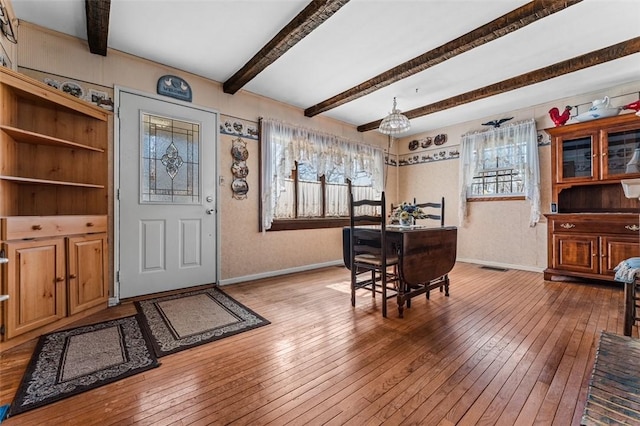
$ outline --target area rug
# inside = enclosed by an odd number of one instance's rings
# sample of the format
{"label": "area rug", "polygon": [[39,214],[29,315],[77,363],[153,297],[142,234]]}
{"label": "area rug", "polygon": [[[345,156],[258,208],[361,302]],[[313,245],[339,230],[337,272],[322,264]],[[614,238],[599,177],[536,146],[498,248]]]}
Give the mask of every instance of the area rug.
{"label": "area rug", "polygon": [[40,337],[9,411],[9,417],[83,392],[153,368],[159,365],[146,332],[140,323],[139,314],[118,319],[47,334]]}
{"label": "area rug", "polygon": [[142,324],[148,329],[156,355],[160,357],[269,324],[270,322],[227,295],[220,289],[214,287],[205,289],[135,302],[136,306],[143,318]]}

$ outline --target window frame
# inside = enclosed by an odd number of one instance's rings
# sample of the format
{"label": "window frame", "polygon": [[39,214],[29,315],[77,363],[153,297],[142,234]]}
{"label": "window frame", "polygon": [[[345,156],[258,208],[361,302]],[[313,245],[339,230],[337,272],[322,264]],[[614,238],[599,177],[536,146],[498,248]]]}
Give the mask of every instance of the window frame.
{"label": "window frame", "polygon": [[[472,177],[470,185],[467,188],[467,202],[482,201],[520,200],[527,198],[525,196],[524,177],[522,175],[524,170],[519,171],[514,167],[500,167],[497,163],[495,167],[487,168],[483,168],[477,172],[477,174]],[[481,180],[481,184],[484,191],[490,185],[494,185],[498,189],[499,182],[498,178],[501,176],[507,176],[507,174],[500,175],[500,172],[509,171],[511,185],[513,188],[513,181],[514,171],[516,171],[522,182],[522,191],[516,192],[500,193],[496,192],[484,194],[473,194],[473,187],[478,179]],[[527,150],[528,148],[526,143],[521,143],[523,152],[513,152],[513,156],[517,155],[527,157]],[[495,181],[488,184],[484,182],[487,177],[494,177]],[[481,155],[475,151],[474,156],[484,158],[484,151]],[[518,151],[515,141],[512,145],[514,151]],[[492,150],[497,149],[494,147],[485,147],[484,150]],[[495,175],[486,176],[491,173]]]}
{"label": "window frame", "polygon": [[[322,195],[322,217],[298,217],[298,198],[299,194],[298,187],[298,169],[297,168],[291,172],[291,176],[294,182],[294,210],[295,218],[286,218],[280,219],[274,218],[271,228],[266,232],[273,231],[293,230],[302,229],[313,229],[332,228],[349,226],[349,216],[341,217],[326,217],[326,180],[324,175],[320,176],[319,180],[321,185]],[[351,179],[346,179],[348,187],[350,193],[352,189]]]}

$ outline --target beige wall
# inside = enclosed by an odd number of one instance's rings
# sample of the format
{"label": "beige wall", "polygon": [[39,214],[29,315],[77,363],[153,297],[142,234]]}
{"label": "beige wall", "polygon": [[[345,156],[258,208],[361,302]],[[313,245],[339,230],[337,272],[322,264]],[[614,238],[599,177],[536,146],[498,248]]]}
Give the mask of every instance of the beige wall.
{"label": "beige wall", "polygon": [[[512,268],[542,271],[547,265],[547,233],[546,220],[543,216],[536,227],[529,227],[530,204],[526,201],[507,201],[473,202],[468,204],[468,223],[458,229],[458,260]],[[554,126],[548,114],[549,109],[555,106],[562,110],[565,105],[578,105],[581,113],[587,111],[592,100],[610,96],[613,106],[620,106],[638,99],[640,81],[574,97],[554,100],[538,106],[515,111],[506,111],[500,115],[467,122],[399,140],[397,146],[400,155],[409,153],[408,144],[413,139],[421,140],[427,136],[434,137],[439,134],[446,134],[448,138],[443,148],[459,145],[461,136],[467,132],[488,129],[480,123],[505,117],[513,117],[512,122],[534,118],[539,131]],[[399,167],[399,198],[406,199],[437,200],[442,196],[446,196],[446,224],[458,225],[459,189],[459,160],[452,159],[428,163],[414,164]],[[541,173],[541,209],[543,213],[550,213],[551,185],[550,145],[539,146],[539,154]]]}
{"label": "beige wall", "polygon": [[[120,86],[155,94],[157,79],[166,74],[175,74],[185,79],[192,86],[193,104],[215,109],[222,114],[257,122],[258,117],[268,117],[342,136],[361,143],[377,144],[386,147],[387,138],[376,132],[359,133],[353,126],[322,117],[306,118],[302,110],[242,91],[232,96],[223,93],[221,84],[165,66],[115,51],[109,51],[106,57],[90,54],[86,42],[23,22],[19,28],[19,43],[18,62],[20,66],[44,71],[105,86]],[[218,174],[224,178],[225,183],[219,186],[219,204],[221,245],[220,249],[221,283],[228,283],[323,265],[341,262],[342,256],[341,229],[285,231],[260,233],[258,229],[259,177],[258,141],[246,140],[249,151],[248,165],[250,172],[247,178],[249,189],[248,198],[244,200],[233,199],[230,184],[232,180],[230,148],[230,138],[220,137],[218,146],[219,166]],[[396,179],[390,178],[394,186]]]}

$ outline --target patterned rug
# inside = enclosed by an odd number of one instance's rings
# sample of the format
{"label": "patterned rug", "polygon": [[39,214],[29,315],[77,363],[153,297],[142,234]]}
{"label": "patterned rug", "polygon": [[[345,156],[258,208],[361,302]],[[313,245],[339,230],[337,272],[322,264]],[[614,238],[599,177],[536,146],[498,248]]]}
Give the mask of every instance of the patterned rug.
{"label": "patterned rug", "polygon": [[135,302],[136,307],[143,317],[142,324],[148,329],[156,355],[160,357],[269,324],[270,322],[241,304],[217,288],[213,287],[207,289],[194,291]]}
{"label": "patterned rug", "polygon": [[9,411],[9,417],[118,380],[153,368],[159,365],[145,331],[140,324],[138,315],[132,316],[47,334],[40,337],[19,388]]}

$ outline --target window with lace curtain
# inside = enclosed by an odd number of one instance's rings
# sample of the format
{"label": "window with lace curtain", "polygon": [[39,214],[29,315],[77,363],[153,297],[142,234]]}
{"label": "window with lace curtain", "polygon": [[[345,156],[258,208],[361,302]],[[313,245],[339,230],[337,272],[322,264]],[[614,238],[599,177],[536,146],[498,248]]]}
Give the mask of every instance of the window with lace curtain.
{"label": "window with lace curtain", "polygon": [[535,226],[540,217],[539,168],[536,122],[532,119],[481,132],[468,133],[462,136],[461,145],[460,168],[461,183],[459,220],[461,225],[465,222],[467,211],[467,202],[471,200],[485,200],[515,198],[525,198],[531,202],[530,226]]}
{"label": "window with lace curtain", "polygon": [[262,119],[260,123],[262,143],[262,223],[263,229],[278,230],[345,226],[348,224],[349,210],[349,192],[353,191],[355,199],[370,198],[380,198],[382,183],[383,157],[381,149],[349,141],[343,138],[293,126],[273,120]]}
{"label": "window with lace curtain", "polygon": [[285,178],[285,189],[278,198],[274,220],[301,218],[349,218],[349,190],[353,191],[355,199],[379,199],[381,192],[374,189],[371,178],[366,171],[359,171],[357,175],[350,180],[340,170],[332,170],[319,177],[317,168],[309,162],[302,161],[297,163],[296,169],[292,171],[290,178]]}

